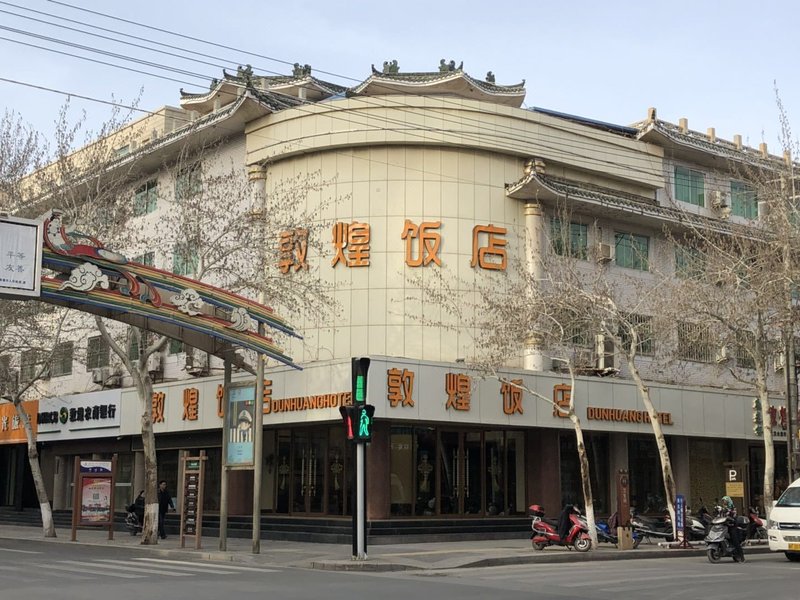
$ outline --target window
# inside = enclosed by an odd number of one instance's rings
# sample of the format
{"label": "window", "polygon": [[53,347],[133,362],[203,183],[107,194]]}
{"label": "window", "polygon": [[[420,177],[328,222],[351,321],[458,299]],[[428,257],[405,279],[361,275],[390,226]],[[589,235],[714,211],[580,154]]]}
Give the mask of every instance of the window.
{"label": "window", "polygon": [[550,222],[551,226],[551,233],[550,237],[553,250],[557,255],[586,259],[588,254],[588,226],[577,223],[564,224],[560,219],[552,218]]}
{"label": "window", "polygon": [[136,256],[131,260],[134,262],[147,266],[155,266],[154,259],[154,252],[146,252],[146,253]]}
{"label": "window", "polygon": [[136,190],[134,195],[133,212],[133,217],[142,216],[151,213],[156,210],[158,193],[157,188],[157,181],[153,180],[148,182]]}
{"label": "window", "polygon": [[703,207],[705,206],[704,197],[704,173],[676,165],[674,173],[675,185],[675,198],[680,201]]}
{"label": "window", "polygon": [[16,386],[15,375],[11,368],[11,356],[0,356],[0,394],[4,393],[3,389],[8,389],[15,391]]}
{"label": "window", "polygon": [[646,271],[649,269],[649,237],[630,233],[625,233],[617,232],[615,235],[615,262],[618,266]]}
{"label": "window", "polygon": [[198,257],[196,249],[185,243],[181,243],[176,245],[173,251],[173,273],[184,276],[193,275],[197,272],[198,262]]}
{"label": "window", "polygon": [[[21,363],[20,379],[24,382],[32,382],[39,374],[39,372],[45,362],[45,355],[41,352],[34,349],[22,351],[20,365]],[[46,377],[48,373],[44,372],[41,376]]]}
{"label": "window", "polygon": [[[626,320],[635,331],[638,339],[637,346],[637,354],[641,355],[650,356],[654,355],[654,348],[652,326],[652,317],[643,315],[631,314],[626,316]],[[628,328],[620,326],[619,333],[622,342],[622,346],[625,352],[629,351],[631,339]]]}
{"label": "window", "polygon": [[184,351],[184,343],[180,340],[174,339],[170,339],[168,350],[168,353],[171,355],[178,354]]}
{"label": "window", "polygon": [[731,214],[749,219],[756,219],[758,216],[758,205],[755,191],[748,185],[742,182],[731,181]]}
{"label": "window", "polygon": [[128,347],[128,358],[133,361],[139,360],[139,344],[134,334],[129,332]]}
{"label": "window", "polygon": [[89,337],[87,341],[86,365],[87,371],[98,368],[104,367],[110,365],[110,350],[109,346],[101,336]]}
{"label": "window", "polygon": [[710,330],[706,326],[693,323],[678,323],[678,345],[677,350],[678,358],[683,360],[701,362],[712,362],[715,358],[715,347],[713,343]]}
{"label": "window", "polygon": [[202,181],[200,164],[196,163],[190,167],[185,168],[177,175],[175,183],[175,195],[176,199],[184,199],[199,194],[202,190]]}
{"label": "window", "polygon": [[700,280],[704,277],[706,269],[706,264],[705,255],[698,249],[687,246],[679,246],[675,248],[675,273],[679,278]]}
{"label": "window", "polygon": [[749,369],[755,369],[755,362],[752,356],[748,350],[752,351],[755,346],[755,334],[749,331],[744,331],[737,334],[737,342],[735,350],[736,365],[739,367]]}
{"label": "window", "polygon": [[74,350],[74,346],[73,342],[64,342],[56,345],[52,355],[51,366],[51,376],[59,376],[70,375],[72,372],[72,366]]}

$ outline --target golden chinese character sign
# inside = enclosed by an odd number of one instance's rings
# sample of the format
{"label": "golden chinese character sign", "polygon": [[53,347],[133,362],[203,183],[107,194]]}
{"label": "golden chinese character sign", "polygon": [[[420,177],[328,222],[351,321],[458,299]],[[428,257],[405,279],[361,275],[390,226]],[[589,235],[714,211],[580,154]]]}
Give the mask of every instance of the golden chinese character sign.
{"label": "golden chinese character sign", "polygon": [[166,396],[164,392],[154,392],[152,396],[152,407],[151,418],[153,423],[162,423],[165,421],[164,414]]}
{"label": "golden chinese character sign", "polygon": [[335,268],[340,262],[349,267],[362,267],[369,266],[370,240],[370,224],[354,222],[349,224],[341,222],[336,222],[333,227],[333,242],[335,253],[331,265]]}
{"label": "golden chinese character sign", "polygon": [[503,412],[507,415],[512,415],[516,413],[523,414],[522,401],[522,379],[514,379],[510,381],[506,381],[501,384],[501,395],[503,403]]}
{"label": "golden chinese character sign", "polygon": [[399,406],[414,407],[413,390],[415,373],[407,369],[402,370],[395,368],[387,370],[387,398],[392,408]]}
{"label": "golden chinese character sign", "polygon": [[563,418],[567,418],[571,399],[571,386],[563,384],[554,385],[553,394],[553,416],[557,416]]}
{"label": "golden chinese character sign", "polygon": [[505,270],[507,265],[507,259],[505,247],[507,242],[505,239],[507,232],[506,228],[494,226],[492,223],[488,225],[477,225],[473,228],[472,243],[472,259],[470,265],[473,268],[477,266],[482,269],[493,270]]}
{"label": "golden chinese character sign", "polygon": [[295,229],[281,232],[279,242],[279,261],[278,265],[281,273],[286,274],[292,272],[296,272],[302,269],[306,270],[310,269],[307,262],[308,238],[308,229],[295,228]]}
{"label": "golden chinese character sign", "polygon": [[198,420],[199,390],[196,388],[186,388],[183,392],[183,413],[182,420],[187,420],[194,421]]}
{"label": "golden chinese character sign", "polygon": [[[406,241],[405,260],[406,264],[413,267],[426,266],[432,262],[441,267],[441,261],[438,254],[442,239],[440,234],[430,231],[441,227],[441,221],[431,222],[423,222],[418,226],[407,219],[405,222],[403,232],[400,238]],[[414,242],[416,242],[416,259],[414,256]]]}
{"label": "golden chinese character sign", "polygon": [[469,411],[471,399],[471,377],[467,375],[458,373],[445,373],[445,390],[447,394],[446,409],[453,409],[461,411]]}

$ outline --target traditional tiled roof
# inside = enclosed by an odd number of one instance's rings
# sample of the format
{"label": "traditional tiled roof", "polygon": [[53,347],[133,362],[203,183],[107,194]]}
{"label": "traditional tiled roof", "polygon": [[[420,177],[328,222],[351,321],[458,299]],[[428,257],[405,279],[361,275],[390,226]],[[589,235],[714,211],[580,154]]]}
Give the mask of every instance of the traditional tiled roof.
{"label": "traditional tiled roof", "polygon": [[772,155],[764,155],[761,150],[727,141],[716,137],[712,138],[701,132],[685,129],[678,125],[658,119],[650,118],[630,125],[638,131],[638,139],[662,144],[664,140],[732,161],[743,162],[756,167],[772,169],[782,166],[783,158]]}
{"label": "traditional tiled roof", "polygon": [[347,96],[401,94],[419,94],[423,92],[433,94],[442,93],[518,107],[522,104],[526,93],[524,79],[520,84],[510,85],[498,85],[493,82],[494,77],[491,73],[487,74],[488,81],[482,81],[472,77],[459,68],[434,72],[407,72],[402,73],[397,70],[379,71],[373,67],[372,75],[362,83],[348,90]]}
{"label": "traditional tiled roof", "polygon": [[537,189],[537,197],[548,196],[556,198],[579,200],[598,206],[675,224],[688,223],[715,231],[737,233],[752,236],[754,232],[753,228],[710,217],[689,213],[676,208],[659,205],[654,197],[649,197],[628,193],[610,188],[560,178],[544,174],[534,169],[519,181],[506,185],[506,192],[509,197],[522,199],[531,194],[527,190]]}

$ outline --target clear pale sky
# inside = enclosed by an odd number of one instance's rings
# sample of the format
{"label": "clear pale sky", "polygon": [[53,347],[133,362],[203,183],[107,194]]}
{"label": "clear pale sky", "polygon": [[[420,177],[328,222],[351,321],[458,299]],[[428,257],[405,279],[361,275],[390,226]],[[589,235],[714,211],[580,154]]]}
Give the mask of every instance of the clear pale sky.
{"label": "clear pale sky", "polygon": [[[178,104],[180,87],[194,92],[208,89],[209,78],[221,76],[221,65],[252,64],[257,74],[290,73],[292,63],[310,64],[316,77],[351,86],[369,76],[371,62],[379,68],[385,60],[397,59],[402,71],[436,71],[440,58],[464,63],[464,71],[481,80],[490,69],[499,84],[514,84],[526,79],[526,104],[620,124],[629,124],[644,118],[648,107],[656,106],[659,117],[673,122],[687,116],[690,128],[701,131],[714,126],[718,137],[729,139],[739,133],[750,146],[767,140],[771,152],[779,154],[775,85],[794,128],[800,133],[800,82],[798,76],[800,3],[789,0],[734,1],[676,0],[671,2],[611,1],[431,1],[407,0],[403,2],[230,0],[219,2],[175,0],[120,2],[96,0],[64,0],[70,4],[234,48],[221,48],[99,16],[47,0],[18,0],[0,3],[0,77],[90,97],[129,103],[143,90],[139,106],[146,109]],[[20,115],[47,134],[66,96],[0,81],[1,106]],[[149,46],[152,39],[181,49],[161,49],[191,57],[182,59],[10,15],[15,13]],[[173,73],[14,32],[8,27],[181,69],[193,74]],[[110,107],[74,98],[70,115],[76,119],[85,108],[90,125],[107,118]],[[169,81],[8,41],[17,40],[181,80]],[[128,38],[92,27],[102,27],[135,36]]]}

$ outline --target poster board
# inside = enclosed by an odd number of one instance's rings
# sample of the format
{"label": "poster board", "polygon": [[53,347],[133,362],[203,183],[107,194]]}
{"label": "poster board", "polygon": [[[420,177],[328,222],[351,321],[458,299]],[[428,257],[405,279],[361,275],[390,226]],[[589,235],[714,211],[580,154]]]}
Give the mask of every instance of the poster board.
{"label": "poster board", "polygon": [[185,548],[185,537],[195,537],[195,549],[201,549],[204,483],[205,463],[207,459],[205,450],[201,450],[199,456],[189,456],[187,452],[181,456],[183,476],[181,512],[180,535],[180,547]]}
{"label": "poster board", "polygon": [[78,527],[96,527],[108,529],[108,539],[113,540],[114,514],[114,497],[117,454],[114,454],[111,460],[85,460],[76,455],[74,466],[74,496],[72,516],[72,530],[71,541],[76,541]]}
{"label": "poster board", "polygon": [[241,384],[234,384],[230,386],[228,393],[228,401],[225,410],[225,423],[227,439],[226,468],[241,468],[250,469],[254,468],[254,451],[255,397],[256,389],[255,382]]}

